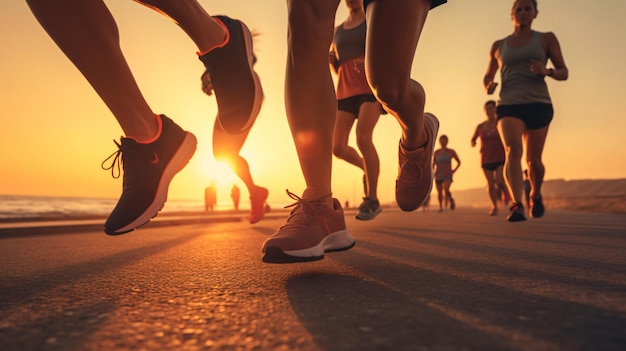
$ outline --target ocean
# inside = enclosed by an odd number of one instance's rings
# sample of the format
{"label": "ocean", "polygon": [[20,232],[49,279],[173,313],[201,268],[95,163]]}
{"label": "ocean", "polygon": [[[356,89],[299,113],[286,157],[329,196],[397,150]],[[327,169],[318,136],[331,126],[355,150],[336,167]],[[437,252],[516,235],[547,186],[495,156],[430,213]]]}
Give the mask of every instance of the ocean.
{"label": "ocean", "polygon": [[[107,216],[116,205],[117,199],[82,197],[26,196],[14,195],[0,195],[0,219],[13,218],[63,218],[72,217]],[[200,200],[181,200],[169,199],[161,212],[193,212],[204,211],[204,202]],[[218,203],[216,210],[228,210],[233,208],[232,203]]]}

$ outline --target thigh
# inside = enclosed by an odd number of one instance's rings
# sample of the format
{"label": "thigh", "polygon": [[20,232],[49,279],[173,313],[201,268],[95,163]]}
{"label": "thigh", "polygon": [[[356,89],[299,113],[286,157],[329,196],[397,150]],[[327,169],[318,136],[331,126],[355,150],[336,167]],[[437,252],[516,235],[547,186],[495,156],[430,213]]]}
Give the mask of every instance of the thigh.
{"label": "thigh", "polygon": [[503,117],[498,120],[498,128],[503,143],[506,149],[511,149],[518,150],[520,153],[523,149],[522,137],[526,129],[524,122],[520,119],[515,117]]}
{"label": "thigh", "polygon": [[335,145],[347,145],[348,143],[349,135],[355,120],[355,116],[347,112],[338,110],[337,117],[335,123],[333,141]]}
{"label": "thigh", "polygon": [[224,131],[219,122],[217,117],[214,124],[212,143],[213,143],[213,152],[216,158],[221,156],[228,155],[238,155],[248,135],[251,128],[248,128],[248,130],[242,133],[236,134],[230,134]]}
{"label": "thigh", "polygon": [[483,169],[483,172],[487,181],[490,186],[495,183],[495,172],[491,170],[485,169]]}
{"label": "thigh", "polygon": [[402,86],[407,86],[417,44],[423,28],[430,6],[430,0],[386,0],[373,2],[368,6],[367,13],[366,66],[366,71],[370,84],[375,89],[379,86],[387,87]]}
{"label": "thigh", "polygon": [[540,161],[541,159],[547,136],[549,126],[545,126],[545,127],[538,129],[527,130],[524,135],[525,146],[526,150],[526,156],[528,161]]}
{"label": "thigh", "polygon": [[381,107],[380,103],[376,102],[363,102],[360,107],[357,124],[356,130],[357,134],[362,135],[373,135],[373,130],[377,123],[379,119],[381,112]]}

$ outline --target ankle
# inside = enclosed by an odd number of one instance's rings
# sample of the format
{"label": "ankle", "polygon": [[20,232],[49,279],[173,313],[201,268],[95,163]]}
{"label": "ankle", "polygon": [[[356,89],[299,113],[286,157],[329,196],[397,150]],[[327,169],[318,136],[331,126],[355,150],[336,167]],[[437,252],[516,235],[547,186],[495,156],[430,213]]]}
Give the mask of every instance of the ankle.
{"label": "ankle", "polygon": [[214,28],[216,29],[214,33],[215,33],[214,38],[201,48],[200,47],[197,53],[200,57],[208,53],[217,48],[220,48],[224,46],[229,42],[230,38],[230,34],[225,24],[219,19],[215,17],[212,17],[215,23]]}
{"label": "ankle", "polygon": [[144,144],[149,144],[155,142],[160,137],[162,130],[162,120],[160,116],[161,115],[158,115],[154,114],[156,127],[152,127],[156,129],[156,132],[148,133],[146,135],[142,135],[126,136],[129,138],[133,139],[139,143]]}
{"label": "ankle", "polygon": [[302,197],[303,200],[314,200],[319,201],[325,204],[330,207],[334,207],[333,203],[332,194],[329,190],[319,188],[309,187],[304,190]]}

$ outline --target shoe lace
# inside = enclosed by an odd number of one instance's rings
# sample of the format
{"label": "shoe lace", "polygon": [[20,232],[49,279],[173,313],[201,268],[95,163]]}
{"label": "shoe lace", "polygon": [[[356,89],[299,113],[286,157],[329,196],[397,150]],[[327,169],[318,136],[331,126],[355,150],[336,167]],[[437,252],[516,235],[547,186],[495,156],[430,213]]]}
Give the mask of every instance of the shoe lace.
{"label": "shoe lace", "polygon": [[363,203],[359,206],[359,210],[360,212],[364,212],[366,211],[371,213],[375,212],[373,211],[374,207],[374,203],[370,198],[366,197],[363,198]]}
{"label": "shoe lace", "polygon": [[[104,170],[110,170],[111,174],[114,179],[118,179],[121,175],[122,163],[122,158],[121,156],[124,150],[122,150],[122,145],[115,140],[112,141],[117,145],[118,149],[106,158],[101,164],[101,168]],[[107,162],[111,163],[107,166],[106,164]]]}
{"label": "shoe lace", "polygon": [[401,176],[408,174],[415,174],[411,172],[407,172],[406,168],[411,167],[417,171],[416,174],[423,174],[425,170],[425,166],[429,163],[420,161],[425,157],[429,157],[424,151],[424,154],[417,156],[413,158],[408,158],[408,155],[406,161],[402,164],[401,169],[400,175],[398,181],[403,182],[407,182],[412,183],[414,176]]}
{"label": "shoe lace", "polygon": [[[315,215],[319,215],[320,214],[316,207],[322,205],[320,200],[332,194],[325,195],[318,198],[307,200],[300,197],[286,189],[287,195],[292,199],[296,201],[295,203],[285,206],[284,208],[293,208],[290,214],[285,223],[281,228],[288,225],[295,226],[300,226],[302,227],[307,226],[308,221]],[[299,216],[303,216],[306,221],[291,221],[292,218],[295,218]]]}

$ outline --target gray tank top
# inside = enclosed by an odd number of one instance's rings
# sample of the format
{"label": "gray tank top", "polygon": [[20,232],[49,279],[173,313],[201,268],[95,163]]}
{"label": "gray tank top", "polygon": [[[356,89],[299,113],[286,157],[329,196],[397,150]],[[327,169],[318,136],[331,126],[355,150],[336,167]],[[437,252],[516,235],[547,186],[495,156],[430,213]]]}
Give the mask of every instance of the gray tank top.
{"label": "gray tank top", "polygon": [[339,64],[347,60],[358,57],[363,56],[365,52],[366,25],[366,21],[364,21],[356,27],[345,30],[342,24],[337,30],[334,37],[334,42],[336,49],[336,53],[339,60]]}
{"label": "gray tank top", "polygon": [[508,46],[508,37],[503,40],[500,48],[499,61],[501,72],[502,88],[501,86],[499,104],[506,105],[510,105],[534,103],[544,103],[551,104],[551,100],[545,80],[545,77],[531,73],[529,68],[531,59],[539,60],[545,64],[547,61],[547,55],[543,46],[538,32],[533,32],[533,36],[530,42],[524,46],[517,48],[512,48]]}

